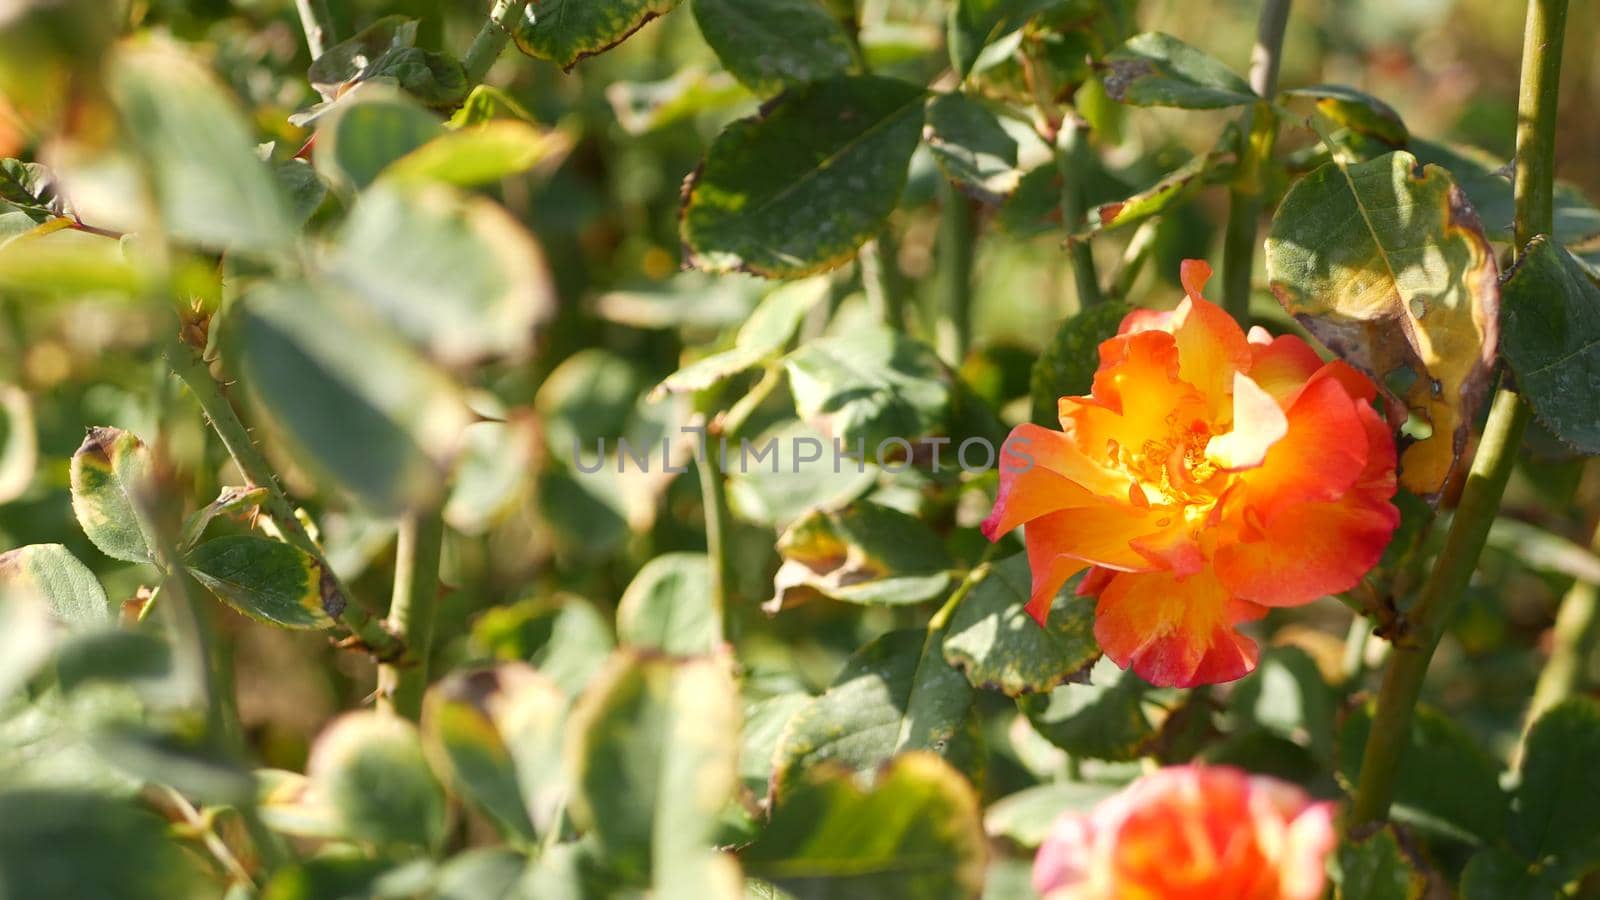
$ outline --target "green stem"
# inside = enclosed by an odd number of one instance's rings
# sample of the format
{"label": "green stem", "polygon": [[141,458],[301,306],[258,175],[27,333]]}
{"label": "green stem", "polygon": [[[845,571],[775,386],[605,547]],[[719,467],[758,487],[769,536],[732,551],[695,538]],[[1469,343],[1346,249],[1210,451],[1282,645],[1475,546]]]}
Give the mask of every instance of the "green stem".
{"label": "green stem", "polygon": [[496,0],[487,19],[472,42],[461,61],[469,84],[476,85],[482,82],[510,39],[509,24],[521,16],[528,0]]}
{"label": "green stem", "polygon": [[1097,304],[1103,300],[1091,247],[1087,239],[1077,239],[1071,236],[1082,222],[1087,212],[1080,173],[1089,163],[1091,150],[1089,146],[1087,124],[1075,116],[1068,116],[1056,137],[1055,159],[1062,179],[1060,204],[1075,283],[1079,309],[1084,309]]}
{"label": "green stem", "polygon": [[[1554,638],[1551,656],[1541,672],[1532,699],[1526,721],[1529,728],[1544,713],[1576,693],[1583,686],[1586,664],[1590,650],[1600,633],[1600,591],[1594,583],[1578,578],[1561,601],[1554,627]],[[1600,526],[1591,537],[1590,550],[1600,555]]]}
{"label": "green stem", "polygon": [[[724,623],[734,576],[731,553],[728,544],[728,524],[730,516],[718,445],[712,432],[709,428],[704,435],[704,446],[696,449],[695,459],[702,491],[708,556],[711,562],[711,597],[714,621]],[[719,633],[719,641],[724,637]]]}
{"label": "green stem", "polygon": [[332,24],[332,18],[326,4],[326,0],[296,0],[296,7],[302,26],[311,58],[315,60],[323,55],[328,46],[336,42],[336,38]]}
{"label": "green stem", "polygon": [[401,522],[398,534],[394,583],[390,609],[386,622],[388,629],[405,643],[406,653],[403,659],[384,663],[379,666],[377,697],[379,706],[415,722],[420,717],[422,697],[428,683],[428,674],[439,590],[439,569],[444,528],[440,510],[409,513]]}
{"label": "green stem", "polygon": [[168,365],[187,384],[240,471],[250,484],[267,489],[267,497],[263,507],[287,542],[312,556],[321,566],[323,581],[323,601],[326,608],[341,610],[336,618],[375,656],[381,659],[398,658],[403,647],[397,639],[350,599],[350,595],[328,564],[322,550],[311,537],[296,514],[296,508],[283,491],[266,459],[249,435],[219,383],[213,378],[201,352],[187,345],[174,344],[167,353]]}
{"label": "green stem", "polygon": [[1472,576],[1505,489],[1529,415],[1515,392],[1503,388],[1497,394],[1444,546],[1407,619],[1407,631],[1394,644],[1378,697],[1377,707],[1363,759],[1348,827],[1353,828],[1383,819],[1387,815],[1402,758],[1408,742],[1412,717],[1432,655]]}
{"label": "green stem", "polygon": [[976,213],[972,202],[947,180],[940,182],[941,216],[939,229],[937,332],[940,355],[952,366],[959,367],[966,356],[971,340],[971,322],[974,290],[973,275],[977,238],[975,226]]}
{"label": "green stem", "polygon": [[891,230],[886,224],[876,239],[864,245],[858,253],[857,259],[863,288],[870,306],[888,326],[896,330],[904,330],[906,326],[905,313],[905,288],[897,262],[899,248]]}
{"label": "green stem", "polygon": [[1276,90],[1284,36],[1292,0],[1264,0],[1258,24],[1258,36],[1252,55],[1250,81],[1253,91],[1264,100],[1247,109],[1241,119],[1241,145],[1238,176],[1230,190],[1229,214],[1223,245],[1222,273],[1223,307],[1241,324],[1248,322],[1255,252],[1262,209],[1262,168],[1271,155],[1276,141],[1277,120],[1269,105]]}
{"label": "green stem", "polygon": [[[1395,644],[1380,692],[1348,825],[1352,829],[1386,817],[1416,704],[1431,656],[1471,577],[1504,491],[1530,413],[1514,391],[1503,387],[1496,393],[1483,435],[1444,546],[1410,616],[1412,631],[1407,641]],[[1518,119],[1514,230],[1519,250],[1531,237],[1552,231],[1555,120],[1568,0],[1530,0],[1527,14]]]}

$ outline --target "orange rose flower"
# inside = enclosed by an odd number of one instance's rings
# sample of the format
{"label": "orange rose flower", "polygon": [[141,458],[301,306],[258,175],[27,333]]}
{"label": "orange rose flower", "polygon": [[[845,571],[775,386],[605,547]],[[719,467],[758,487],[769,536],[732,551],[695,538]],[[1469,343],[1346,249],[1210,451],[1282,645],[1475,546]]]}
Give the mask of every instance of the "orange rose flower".
{"label": "orange rose flower", "polygon": [[1302,339],[1252,329],[1248,338],[1227,313],[1200,296],[1210,267],[1191,259],[1181,269],[1187,297],[1173,312],[1133,311],[1116,335],[1102,344],[1091,396],[1060,398],[1060,432],[1028,424],[1015,428],[1001,452],[999,497],[982,530],[991,541],[1023,524],[1032,578],[1029,614],[1042,624],[1058,591],[1070,577],[1089,569],[1077,592],[1097,599],[1095,635],[1107,656],[1155,685],[1183,687],[1234,680],[1254,669],[1258,649],[1235,625],[1262,617],[1269,606],[1297,606],[1351,587],[1378,562],[1400,519],[1394,504],[1396,452],[1387,424],[1371,405],[1377,393],[1372,381],[1341,361],[1326,363]]}
{"label": "orange rose flower", "polygon": [[1064,813],[1037,852],[1033,872],[1033,887],[1047,900],[1314,900],[1323,894],[1325,858],[1337,844],[1331,802],[1314,802],[1300,789],[1288,783],[1226,767],[1182,766],[1155,771],[1097,806],[1091,813]]}

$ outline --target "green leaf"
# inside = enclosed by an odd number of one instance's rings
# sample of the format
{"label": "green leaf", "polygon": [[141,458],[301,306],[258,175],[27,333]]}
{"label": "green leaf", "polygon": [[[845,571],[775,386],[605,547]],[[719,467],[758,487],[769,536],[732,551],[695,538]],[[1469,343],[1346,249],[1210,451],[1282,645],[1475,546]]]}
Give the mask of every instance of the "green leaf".
{"label": "green leaf", "polygon": [[442,493],[445,464],[457,451],[469,414],[455,385],[396,337],[351,310],[345,298],[300,283],[278,282],[260,286],[228,307],[221,338],[225,360],[300,463],[349,490],[376,512],[390,514],[433,501]]}
{"label": "green leaf", "polygon": [[[1413,138],[1408,146],[1421,162],[1441,166],[1450,172],[1472,203],[1489,238],[1498,241],[1512,240],[1515,210],[1514,193],[1509,174],[1510,167],[1504,161],[1476,148],[1435,143]],[[1600,211],[1571,184],[1556,182],[1554,192],[1554,237],[1561,243],[1571,245],[1591,239],[1600,234]]]}
{"label": "green leaf", "polygon": [[168,837],[168,825],[163,819],[129,802],[91,793],[56,790],[15,790],[0,792],[0,869],[7,898],[117,898],[121,900],[168,900],[205,895],[204,883],[192,858]]}
{"label": "green leaf", "polygon": [[1524,250],[1503,287],[1504,302],[1501,308],[1501,351],[1516,376],[1518,388],[1545,427],[1568,445],[1587,455],[1600,454],[1600,334],[1600,285],[1576,258],[1544,236],[1538,236]]}
{"label": "green leaf", "polygon": [[807,84],[782,95],[759,116],[730,124],[711,146],[701,167],[687,180],[681,230],[693,265],[708,272],[744,271],[766,277],[793,278],[842,266],[879,229],[897,204],[923,127],[923,89],[913,84],[881,77],[851,76]]}
{"label": "green leaf", "polygon": [[1120,228],[1146,221],[1186,203],[1205,186],[1224,182],[1232,176],[1237,157],[1235,150],[1239,140],[1237,128],[1229,125],[1211,152],[1198,156],[1164,176],[1153,185],[1122,200],[1099,205],[1090,210],[1087,223],[1078,227],[1077,237],[1084,238],[1100,231]]}
{"label": "green leaf", "polygon": [[1600,836],[1600,780],[1589,763],[1600,750],[1600,705],[1588,698],[1572,698],[1542,714],[1529,732],[1514,797],[1515,810],[1510,827],[1510,845],[1527,859],[1537,861],[1592,847]]}
{"label": "green leaf", "polygon": [[360,190],[371,184],[386,168],[446,133],[443,123],[438,117],[402,95],[381,85],[364,85],[345,97],[319,122],[315,137],[313,160],[317,172],[338,188],[348,191]]}
{"label": "green leaf", "polygon": [[1120,761],[1137,759],[1157,733],[1145,706],[1146,696],[1152,687],[1131,672],[1119,669],[1110,659],[1103,658],[1091,669],[1088,683],[1062,685],[1045,694],[1029,694],[1018,698],[1018,705],[1036,731],[1052,743],[1074,757]]}
{"label": "green leaf", "polygon": [[909,629],[888,632],[858,649],[825,693],[815,698],[790,720],[775,751],[772,796],[782,798],[802,781],[807,771],[821,764],[840,765],[859,772],[874,769],[900,753],[913,750],[936,750],[963,771],[974,771],[980,755],[969,725],[969,714],[976,696],[964,677],[944,661],[939,649],[940,635]]}
{"label": "green leaf", "polygon": [[533,116],[518,102],[503,90],[491,85],[481,84],[474,87],[450,120],[450,126],[457,128],[470,128],[498,120],[512,120],[535,124]]}
{"label": "green leaf", "polygon": [[651,398],[657,399],[664,394],[705,390],[745,371],[776,359],[793,337],[804,317],[827,294],[827,279],[815,278],[782,285],[766,295],[738,330],[733,347],[698,359],[668,376],[652,393]]}
{"label": "green leaf", "polygon": [[1090,393],[1098,363],[1098,345],[1116,335],[1122,321],[1133,309],[1126,304],[1112,300],[1084,310],[1062,321],[1051,340],[1034,364],[1031,380],[1032,420],[1043,427],[1059,428],[1059,398],[1066,396],[1082,396]]}
{"label": "green leaf", "polygon": [[1551,900],[1568,896],[1564,884],[1568,879],[1559,867],[1537,869],[1507,850],[1495,846],[1480,851],[1471,858],[1462,872],[1460,887],[1462,900],[1503,900],[1514,897],[1520,900]]}
{"label": "green leaf", "polygon": [[854,774],[831,767],[817,772],[780,803],[756,843],[741,854],[747,871],[799,897],[827,897],[836,900],[871,900],[891,896],[908,900],[972,897],[981,889],[986,853],[976,794],[956,770],[931,753],[908,753],[887,763],[870,787],[862,787]]}
{"label": "green leaf", "polygon": [[232,535],[203,543],[188,554],[184,562],[196,579],[221,600],[251,618],[290,629],[322,629],[332,627],[343,606],[330,578],[316,559],[297,547],[275,540],[248,535]]}
{"label": "green leaf", "polygon": [[676,656],[704,655],[712,653],[720,643],[720,611],[712,604],[710,563],[703,553],[670,553],[652,559],[642,567],[624,592],[617,608],[617,632],[621,642],[638,650],[653,650]]}
{"label": "green leaf", "polygon": [[1278,736],[1310,748],[1323,759],[1330,759],[1334,745],[1334,719],[1337,702],[1333,691],[1324,680],[1314,660],[1304,651],[1295,646],[1273,647],[1262,654],[1255,671],[1238,682],[1229,699],[1229,709],[1242,721],[1252,723]]}
{"label": "green leaf", "polygon": [[74,630],[92,630],[114,625],[117,614],[95,575],[60,544],[26,545],[0,554],[0,590],[4,591],[8,602],[22,602],[16,595],[24,594],[43,602],[55,618]]}
{"label": "green leaf", "polygon": [[1030,594],[1030,572],[1025,554],[1019,554],[983,569],[952,615],[943,651],[947,662],[963,671],[974,688],[1000,691],[1010,697],[1049,691],[1066,681],[1084,677],[1101,654],[1094,635],[1094,602],[1072,594],[1078,579],[1072,581],[1058,594],[1043,628],[1024,611]]}
{"label": "green leaf", "polygon": [[[1394,819],[1457,838],[1493,843],[1503,837],[1509,802],[1498,783],[1498,766],[1453,720],[1429,706],[1418,706],[1396,781]],[[1349,711],[1338,735],[1339,774],[1346,784],[1358,784],[1363,753],[1371,729],[1374,701]]]}
{"label": "green leaf", "polygon": [[203,68],[187,59],[149,44],[121,51],[114,60],[110,88],[124,127],[149,169],[165,230],[176,238],[218,250],[251,251],[281,250],[291,243],[295,233],[288,206],[271,173],[255,153],[253,135],[234,102]]}
{"label": "green leaf", "polygon": [[549,60],[569,71],[582,59],[604,52],[619,44],[653,19],[670,11],[678,5],[679,0],[545,0],[532,7],[510,27],[511,35],[522,52],[534,57]]}
{"label": "green leaf", "polygon": [[276,870],[259,894],[260,900],[327,900],[331,898],[373,900],[405,900],[419,896],[430,896],[432,865],[430,860],[417,858],[407,862],[398,862],[390,858],[376,858],[351,852],[348,848],[338,848],[332,851],[309,857]]}
{"label": "green leaf", "polygon": [[530,600],[486,610],[472,628],[473,643],[486,656],[499,660],[524,660],[553,681],[570,697],[579,694],[603,667],[615,646],[608,623],[588,602],[575,597],[559,596],[553,601]]}
{"label": "green leaf", "polygon": [[640,387],[637,369],[627,360],[600,347],[589,347],[572,354],[551,372],[535,396],[534,403],[546,436],[546,445],[557,458],[572,461],[581,453],[584,460],[592,459],[601,441],[614,445],[617,438],[624,433],[628,420],[635,408]]}
{"label": "green leaf", "polygon": [[739,447],[730,446],[730,458],[733,462],[727,469],[730,507],[740,519],[757,524],[781,527],[805,515],[813,508],[832,508],[843,505],[861,496],[877,481],[879,470],[871,463],[846,457],[852,450],[840,448],[841,461],[835,466],[832,450],[825,450],[818,460],[801,462],[797,453],[788,465],[773,461],[786,449],[792,452],[803,444],[809,451],[814,441],[826,448],[830,440],[801,422],[791,420],[781,422],[752,439],[743,438]]}
{"label": "green leaf", "polygon": [[769,96],[785,89],[856,69],[855,47],[839,21],[829,14],[817,0],[693,0],[692,10],[701,33],[724,66],[740,82],[759,95]]}
{"label": "green leaf", "polygon": [[959,93],[940,93],[929,105],[927,111],[927,144],[939,166],[949,178],[978,199],[997,204],[1013,193],[1020,182],[1017,141],[1005,130],[996,114],[984,104]]}
{"label": "green leaf", "polygon": [[528,171],[538,166],[547,166],[565,156],[571,146],[571,137],[560,132],[543,130],[528,123],[512,119],[500,119],[452,131],[435,138],[396,160],[382,171],[384,179],[392,181],[437,182],[462,187],[490,184]]}
{"label": "green leaf", "polygon": [[444,792],[427,765],[416,728],[405,720],[386,713],[362,711],[348,713],[337,719],[318,736],[307,764],[307,775],[323,799],[332,806],[344,834],[354,839],[384,845],[417,845],[436,849],[446,835],[447,811]]}
{"label": "green leaf", "polygon": [[[527,666],[513,662],[491,669],[453,672],[427,692],[421,721],[424,746],[437,771],[444,773],[455,792],[487,812],[510,837],[531,841],[550,824],[551,806],[564,796],[564,785],[560,777],[560,737],[567,699],[556,685]],[[534,827],[536,813],[541,827]]]}
{"label": "green leaf", "polygon": [[954,565],[938,536],[922,520],[894,509],[862,501],[835,512],[816,510],[790,525],[778,539],[776,549],[784,561],[774,577],[774,597],[764,607],[770,614],[820,596],[849,603],[899,605],[925,602],[947,594],[952,580],[949,571]]}
{"label": "green leaf", "polygon": [[1386,826],[1357,841],[1345,840],[1337,848],[1335,872],[1335,900],[1420,900],[1427,885],[1426,880],[1415,868],[1400,846],[1393,826]]}
{"label": "green leaf", "polygon": [[845,334],[808,341],[786,357],[785,362],[797,412],[808,424],[843,443],[843,452],[872,461],[906,451],[904,444],[937,432],[946,423],[952,396],[952,378],[931,348],[884,326],[856,328]]}
{"label": "green leaf", "polygon": [[782,736],[789,723],[812,699],[810,695],[799,691],[791,691],[748,703],[744,709],[744,725],[739,765],[740,777],[746,788],[758,796],[766,794],[773,772],[775,754]]}
{"label": "green leaf", "polygon": [[989,836],[1010,839],[1025,848],[1036,848],[1043,842],[1060,816],[1067,811],[1087,812],[1119,790],[1116,786],[1086,781],[1046,784],[1025,789],[996,801],[989,806],[984,816],[984,829]]}
{"label": "green leaf", "polygon": [[348,86],[369,76],[377,62],[392,50],[408,48],[414,45],[418,21],[402,15],[387,15],[379,18],[350,37],[328,48],[314,60],[307,71],[307,79],[325,100],[336,100]]}
{"label": "green leaf", "polygon": [[501,847],[478,847],[458,853],[440,866],[430,896],[434,900],[502,900],[518,896],[518,886],[530,864],[528,855]]}
{"label": "green leaf", "polygon": [[642,136],[684,121],[693,121],[705,115],[720,113],[726,119],[735,109],[747,110],[753,105],[754,97],[725,71],[708,72],[704,67],[692,66],[681,69],[670,78],[652,82],[614,81],[607,87],[606,97],[619,124],[629,136]]}
{"label": "green leaf", "polygon": [[1347,86],[1328,84],[1321,84],[1284,91],[1284,96],[1314,99],[1319,112],[1336,123],[1358,133],[1375,138],[1393,147],[1405,147],[1410,139],[1409,131],[1396,111],[1386,103],[1370,95]]}
{"label": "green leaf", "polygon": [[1260,100],[1246,80],[1209,55],[1170,35],[1158,32],[1148,32],[1133,36],[1106,57],[1108,69],[1104,78],[1107,94],[1120,102],[1137,106],[1161,106],[1191,109],[1215,109],[1254,103]]}
{"label": "green leaf", "polygon": [[328,259],[329,273],[378,316],[443,361],[461,366],[490,357],[517,357],[530,352],[536,326],[556,308],[555,290],[540,247],[513,217],[493,201],[461,194],[442,186],[402,187],[379,184],[361,194]]}
{"label": "green leaf", "polygon": [[129,562],[141,563],[154,561],[153,541],[147,530],[140,507],[152,499],[148,493],[154,489],[149,450],[137,436],[116,428],[96,427],[90,429],[71,461],[72,506],[76,519],[90,541],[107,556]]}
{"label": "green leaf", "polygon": [[570,812],[575,823],[595,835],[611,868],[637,881],[685,864],[709,848],[718,816],[737,784],[737,743],[729,738],[739,730],[740,711],[726,662],[715,658],[677,659],[621,651],[573,708],[565,761],[575,783]]}
{"label": "green leaf", "polygon": [[950,12],[946,36],[952,66],[960,77],[964,78],[971,73],[985,47],[1002,37],[1019,29],[1034,15],[1055,5],[1063,5],[1064,0],[957,0]]}
{"label": "green leaf", "polygon": [[120,240],[68,227],[66,219],[54,219],[48,223],[0,244],[0,288],[21,293],[71,297],[87,294],[132,296],[144,289],[147,274],[127,257]]}
{"label": "green leaf", "polygon": [[1405,392],[1405,404],[1430,427],[1432,434],[1403,449],[1400,459],[1400,485],[1430,500],[1442,491],[1465,451],[1476,411],[1485,394],[1495,352],[1499,291],[1496,258],[1468,201],[1446,171],[1436,166],[1421,167],[1409,153],[1396,152],[1362,164],[1328,163],[1300,180],[1287,194],[1275,215],[1266,243],[1266,267],[1272,289],[1281,304],[1329,348],[1383,386],[1402,369],[1414,378]]}
{"label": "green leaf", "polygon": [[254,514],[267,499],[269,491],[262,487],[229,485],[221,488],[217,499],[195,511],[185,518],[179,544],[181,549],[187,550],[198,544],[213,521],[220,517],[240,518]]}
{"label": "green leaf", "polygon": [[321,205],[328,192],[327,186],[310,163],[302,159],[292,158],[270,163],[271,171],[281,190],[288,198],[291,210],[291,217],[296,224],[304,226]]}
{"label": "green leaf", "polygon": [[87,738],[98,754],[119,769],[148,783],[168,785],[200,801],[221,806],[235,806],[252,800],[255,783],[249,772],[224,751],[200,738],[130,723],[114,722],[96,728]]}

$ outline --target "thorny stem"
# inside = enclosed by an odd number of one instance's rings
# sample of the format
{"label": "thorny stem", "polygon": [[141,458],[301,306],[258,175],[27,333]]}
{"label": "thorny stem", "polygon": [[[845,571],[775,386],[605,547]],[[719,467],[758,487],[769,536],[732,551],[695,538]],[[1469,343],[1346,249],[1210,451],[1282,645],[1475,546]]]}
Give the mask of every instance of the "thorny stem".
{"label": "thorny stem", "polygon": [[[1443,548],[1411,614],[1411,635],[1395,645],[1382,685],[1347,828],[1353,829],[1386,818],[1426,669],[1445,626],[1468,585],[1502,497],[1530,414],[1513,389],[1502,386],[1496,395],[1456,513]],[[1552,231],[1555,118],[1568,0],[1529,0],[1525,36],[1517,136],[1518,171],[1515,186],[1515,233],[1518,251],[1534,236]]]}
{"label": "thorny stem", "polygon": [[1230,190],[1229,216],[1224,238],[1222,272],[1223,306],[1238,322],[1247,325],[1257,236],[1262,207],[1261,168],[1272,154],[1278,124],[1270,104],[1276,89],[1284,36],[1292,0],[1264,0],[1258,24],[1258,36],[1252,55],[1250,82],[1253,90],[1262,100],[1246,110],[1241,120],[1241,142],[1238,176]]}
{"label": "thorny stem", "polygon": [[377,699],[380,707],[413,721],[420,717],[423,694],[426,688],[439,589],[439,569],[444,528],[440,509],[433,508],[407,514],[399,526],[392,598],[386,624],[405,643],[406,653],[403,659],[380,664],[378,675]]}
{"label": "thorny stem", "polygon": [[399,640],[350,599],[350,595],[328,564],[323,552],[299,520],[295,507],[281,488],[267,460],[252,440],[219,383],[213,378],[201,352],[187,345],[175,344],[167,353],[168,365],[189,387],[238,468],[249,483],[266,490],[265,510],[288,543],[304,551],[317,561],[322,571],[324,606],[378,659],[392,659],[399,656],[403,648]]}
{"label": "thorny stem", "polygon": [[521,15],[529,0],[496,0],[487,19],[461,60],[469,85],[481,84],[509,41],[511,24]]}

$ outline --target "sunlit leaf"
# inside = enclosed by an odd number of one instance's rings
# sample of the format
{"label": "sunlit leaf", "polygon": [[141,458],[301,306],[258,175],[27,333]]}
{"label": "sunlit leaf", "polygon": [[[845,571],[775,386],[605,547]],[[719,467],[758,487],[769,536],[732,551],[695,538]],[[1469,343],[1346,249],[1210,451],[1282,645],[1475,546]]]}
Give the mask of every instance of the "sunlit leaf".
{"label": "sunlit leaf", "polygon": [[841,442],[845,452],[872,461],[909,453],[904,443],[938,432],[945,423],[951,401],[951,377],[931,348],[883,326],[856,329],[841,335],[809,341],[787,356],[785,362],[797,411],[812,427]]}
{"label": "sunlit leaf", "polygon": [[1134,36],[1106,57],[1105,87],[1110,96],[1121,102],[1137,106],[1163,106],[1196,109],[1222,108],[1253,103],[1259,100],[1245,79],[1211,56],[1170,35],[1158,32],[1149,32]]}
{"label": "sunlit leaf", "polygon": [[304,284],[281,282],[262,286],[228,307],[221,343],[227,363],[274,426],[274,431],[315,471],[345,487],[378,512],[395,512],[439,497],[448,461],[458,448],[469,415],[456,387],[395,337],[354,314],[342,299]]}
{"label": "sunlit leaf", "polygon": [[820,277],[781,286],[767,295],[739,328],[733,347],[698,359],[669,376],[653,391],[652,398],[665,393],[704,390],[741,372],[777,358],[791,339],[804,317],[826,295],[827,281]]}
{"label": "sunlit leaf", "polygon": [[1036,731],[1073,757],[1119,761],[1138,759],[1156,734],[1156,728],[1146,702],[1151,686],[1131,672],[1119,669],[1111,660],[1103,658],[1090,670],[1088,683],[1071,683],[1056,687],[1047,694],[1022,695],[1018,704]]}
{"label": "sunlit leaf", "polygon": [[915,628],[888,632],[858,649],[828,689],[791,718],[779,741],[775,756],[771,795],[781,798],[804,780],[807,771],[820,765],[842,766],[855,771],[872,770],[905,751],[931,750],[939,753],[964,772],[974,773],[978,767],[979,752],[968,722],[975,694],[961,673],[946,663],[937,645],[940,637]]}
{"label": "sunlit leaf", "polygon": [[570,813],[577,824],[595,834],[611,867],[630,878],[643,879],[708,851],[716,819],[737,784],[737,745],[725,738],[739,730],[740,711],[725,661],[709,658],[678,660],[623,651],[618,654],[602,675],[579,700],[570,716],[566,761],[575,783]]}
{"label": "sunlit leaf", "polygon": [[530,5],[526,14],[510,25],[512,37],[522,52],[534,57],[550,60],[569,72],[577,62],[610,49],[623,41],[653,19],[674,9],[680,0],[545,0],[537,5]]}
{"label": "sunlit leaf", "polygon": [[946,660],[962,671],[975,688],[1000,691],[1008,696],[1049,691],[1061,683],[1084,676],[1101,654],[1094,636],[1094,602],[1074,595],[1075,581],[1068,584],[1054,602],[1045,625],[1041,627],[1024,611],[1032,589],[1026,555],[1019,554],[985,568],[952,614],[943,650]]}
{"label": "sunlit leaf", "polygon": [[1069,811],[1087,813],[1103,800],[1115,793],[1117,788],[1105,784],[1083,781],[1046,784],[1028,788],[995,801],[987,809],[984,816],[985,831],[992,837],[1005,837],[1027,848],[1037,848],[1048,835],[1052,827],[1063,814]]}
{"label": "sunlit leaf", "polygon": [[203,543],[189,553],[184,562],[195,577],[217,597],[249,617],[286,628],[317,629],[332,627],[343,601],[320,562],[301,549],[279,541],[248,535],[231,535]]}
{"label": "sunlit leaf", "polygon": [[819,596],[851,603],[899,605],[925,602],[945,595],[952,583],[950,570],[954,565],[936,534],[921,520],[892,508],[860,501],[837,511],[816,510],[790,525],[779,538],[776,546],[783,562],[774,578],[774,598],[764,607],[770,614]]}
{"label": "sunlit leaf", "polygon": [[817,771],[780,803],[758,841],[740,855],[750,873],[768,880],[796,896],[870,900],[888,896],[914,900],[973,897],[982,885],[986,852],[976,795],[957,770],[932,753],[909,753],[886,764],[866,786],[851,771],[829,766]]}
{"label": "sunlit leaf", "polygon": [[1366,163],[1325,165],[1299,181],[1286,196],[1273,221],[1266,245],[1266,264],[1271,287],[1282,305],[1334,352],[1385,386],[1403,374],[1413,380],[1403,388],[1405,405],[1428,424],[1431,434],[1404,448],[1400,458],[1400,485],[1420,496],[1437,498],[1460,462],[1472,430],[1474,414],[1484,397],[1498,341],[1498,265],[1469,202],[1444,169],[1419,166],[1412,155],[1399,151]]}
{"label": "sunlit leaf", "polygon": [[995,113],[983,104],[960,93],[945,93],[937,96],[929,105],[927,112],[927,145],[946,175],[971,194],[986,202],[997,203],[1012,193],[1020,181],[1017,141],[1002,126]]}
{"label": "sunlit leaf", "polygon": [[146,527],[143,506],[153,499],[150,494],[154,489],[152,465],[149,450],[137,436],[116,428],[96,427],[91,429],[73,456],[71,466],[72,506],[79,525],[94,545],[109,557],[130,562],[152,562],[155,558],[152,538]]}
{"label": "sunlit leaf", "polygon": [[[57,619],[75,630],[91,630],[105,627],[115,623],[115,611],[94,574],[60,544],[26,545],[0,554],[0,589],[6,602],[23,603],[34,600],[41,601]],[[19,630],[25,628],[26,619],[18,618]]]}
{"label": "sunlit leaf", "polygon": [[905,82],[880,77],[852,76],[811,83],[786,93],[755,118],[738,121],[727,127],[711,146],[704,161],[685,186],[682,232],[694,266],[710,272],[744,271],[768,277],[792,278],[840,266],[878,231],[898,201],[923,124],[923,89]]}
{"label": "sunlit leaf", "polygon": [[433,181],[466,187],[492,183],[540,167],[547,169],[559,164],[571,147],[572,139],[563,132],[542,130],[528,123],[513,119],[500,119],[458,129],[437,137],[400,158],[384,170],[385,179],[404,181]]}
{"label": "sunlit leaf", "polygon": [[1396,111],[1382,100],[1348,86],[1328,84],[1322,84],[1285,91],[1284,96],[1308,98],[1315,101],[1318,111],[1336,123],[1357,132],[1377,139],[1393,147],[1404,147],[1409,141],[1409,131]]}
{"label": "sunlit leaf", "polygon": [[[501,207],[486,199],[464,195],[441,186],[376,186],[362,193],[328,258],[329,273],[388,323],[447,363],[464,364],[495,356],[517,356],[530,350],[536,325],[552,313],[556,304],[555,290],[539,244]],[[396,247],[408,248],[406,253],[394,253]]]}
{"label": "sunlit leaf", "polygon": [[710,654],[720,642],[720,611],[712,604],[710,563],[704,554],[672,553],[656,557],[645,564],[625,590],[617,607],[617,632],[622,643],[641,650],[656,650],[676,657]]}
{"label": "sunlit leaf", "polygon": [[358,190],[371,184],[384,169],[446,133],[442,120],[415,102],[382,85],[363,85],[345,97],[325,116],[318,121],[313,157],[316,170],[332,184],[346,190]]}
{"label": "sunlit leaf", "polygon": [[255,140],[234,102],[202,67],[178,54],[148,47],[124,50],[115,57],[111,89],[125,128],[148,168],[162,216],[162,225],[175,237],[211,248],[261,251],[282,249],[291,242],[294,232],[287,204],[268,168],[254,153]]}
{"label": "sunlit leaf", "polygon": [[418,845],[435,848],[444,836],[447,812],[444,792],[427,765],[416,728],[410,723],[389,713],[363,711],[348,713],[333,722],[318,737],[306,767],[314,791],[335,811],[342,832],[352,838],[384,845]]}

